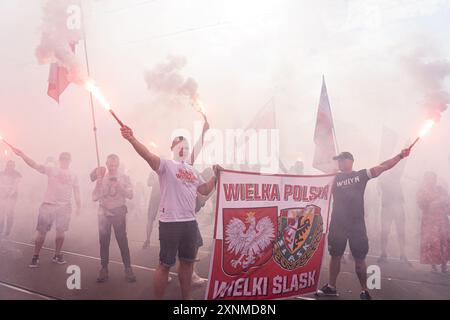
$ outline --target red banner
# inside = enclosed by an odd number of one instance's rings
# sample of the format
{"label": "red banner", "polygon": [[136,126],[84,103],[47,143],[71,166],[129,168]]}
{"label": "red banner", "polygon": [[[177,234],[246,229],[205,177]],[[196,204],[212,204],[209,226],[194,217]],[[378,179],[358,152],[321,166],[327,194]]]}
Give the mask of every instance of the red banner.
{"label": "red banner", "polygon": [[329,209],[334,175],[312,176],[268,175],[230,171],[222,171],[219,181],[214,240],[214,252],[212,256],[211,269],[206,299],[275,299],[302,295],[317,290],[329,217]]}

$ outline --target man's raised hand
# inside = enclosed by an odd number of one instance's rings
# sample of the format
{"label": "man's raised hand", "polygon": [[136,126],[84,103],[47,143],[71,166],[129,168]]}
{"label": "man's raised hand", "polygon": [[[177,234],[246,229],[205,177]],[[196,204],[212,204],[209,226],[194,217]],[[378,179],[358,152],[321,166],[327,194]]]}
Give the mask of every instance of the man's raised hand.
{"label": "man's raised hand", "polygon": [[406,148],[402,150],[400,154],[402,159],[403,158],[404,158],[409,156],[411,151],[411,149],[410,148]]}
{"label": "man's raised hand", "polygon": [[132,129],[127,126],[122,126],[120,130],[123,137],[124,138],[129,141],[133,139],[134,135]]}

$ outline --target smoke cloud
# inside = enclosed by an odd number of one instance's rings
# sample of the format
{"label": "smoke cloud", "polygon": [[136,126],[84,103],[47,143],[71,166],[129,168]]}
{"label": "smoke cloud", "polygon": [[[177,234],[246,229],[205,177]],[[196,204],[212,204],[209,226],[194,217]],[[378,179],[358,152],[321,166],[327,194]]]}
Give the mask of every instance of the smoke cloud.
{"label": "smoke cloud", "polygon": [[81,28],[68,28],[68,20],[70,17],[68,10],[73,5],[73,1],[67,0],[48,0],[43,7],[43,13],[41,29],[41,37],[40,42],[35,51],[35,56],[40,64],[45,64],[56,63],[68,70],[68,77],[70,81],[80,84],[85,77],[80,62],[77,58],[75,52],[75,46],[82,38],[82,33]]}
{"label": "smoke cloud", "polygon": [[168,97],[176,98],[178,96],[185,96],[193,100],[195,100],[198,96],[198,83],[192,78],[183,76],[181,72],[187,64],[187,59],[182,56],[169,55],[164,62],[160,63],[150,70],[145,73],[145,79],[148,89],[156,93],[164,95]]}
{"label": "smoke cloud", "polygon": [[450,102],[450,95],[444,88],[445,79],[450,75],[450,61],[443,59],[437,60],[431,59],[426,55],[426,51],[424,50],[418,50],[412,55],[405,59],[406,64],[413,78],[417,80],[424,93],[425,105],[427,116],[439,122],[442,113],[447,109]]}

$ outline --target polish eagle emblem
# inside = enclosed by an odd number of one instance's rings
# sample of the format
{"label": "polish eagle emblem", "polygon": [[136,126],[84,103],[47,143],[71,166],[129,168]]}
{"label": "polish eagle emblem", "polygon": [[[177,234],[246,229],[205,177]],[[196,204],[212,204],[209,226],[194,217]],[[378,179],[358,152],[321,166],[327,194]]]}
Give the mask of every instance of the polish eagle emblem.
{"label": "polish eagle emblem", "polygon": [[257,263],[272,243],[275,238],[275,227],[270,217],[265,216],[257,220],[254,212],[251,211],[246,213],[244,221],[236,217],[231,218],[225,229],[225,239],[226,249],[229,254],[235,258],[231,259],[230,263],[233,268],[239,268],[245,271]]}

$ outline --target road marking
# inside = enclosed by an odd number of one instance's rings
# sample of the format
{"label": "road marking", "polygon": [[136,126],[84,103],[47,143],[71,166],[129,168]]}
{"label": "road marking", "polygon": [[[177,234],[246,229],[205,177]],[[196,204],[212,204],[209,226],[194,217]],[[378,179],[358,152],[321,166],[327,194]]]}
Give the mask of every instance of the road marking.
{"label": "road marking", "polygon": [[[61,251],[62,253],[75,256],[86,258],[94,260],[100,261],[100,258],[82,254],[68,251]],[[143,266],[137,265],[132,264],[131,266],[137,269],[139,269],[154,272],[156,271],[156,269]],[[30,247],[34,247],[34,245],[28,243],[11,240],[5,240],[3,241],[7,241],[11,243],[22,245]],[[112,260],[110,260],[110,263],[121,265],[123,265],[123,263],[118,261]],[[42,249],[49,251],[54,251],[54,249],[46,247],[42,247]],[[178,274],[173,272],[169,273],[174,276],[178,276]]]}
{"label": "road marking", "polygon": [[42,299],[49,300],[60,300],[62,299],[46,295],[40,293],[24,287],[15,285],[2,281],[0,281],[0,286],[2,286],[16,291],[30,295],[36,296]]}

